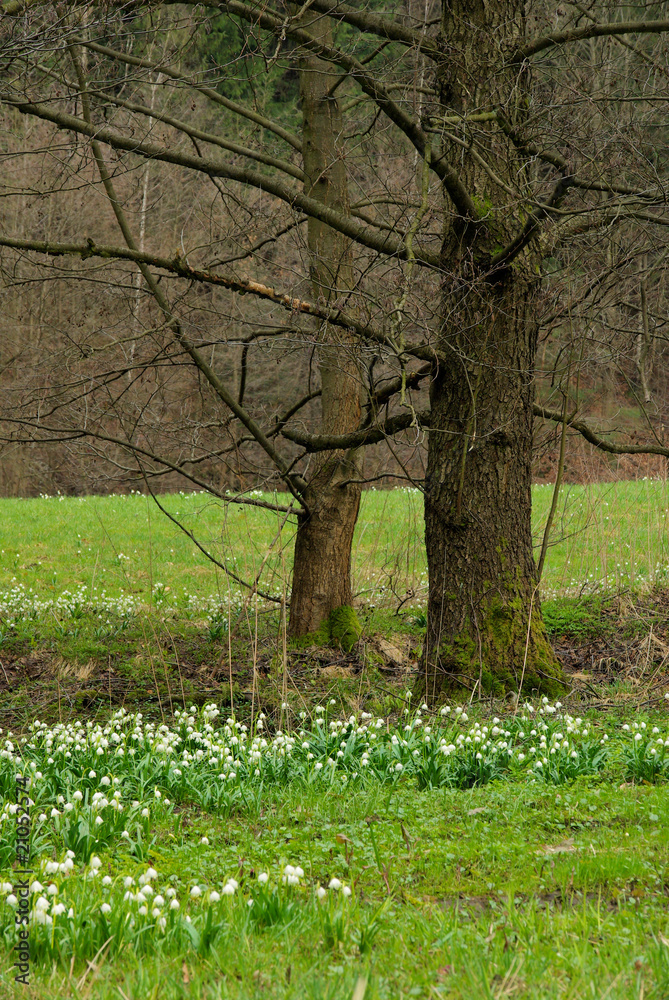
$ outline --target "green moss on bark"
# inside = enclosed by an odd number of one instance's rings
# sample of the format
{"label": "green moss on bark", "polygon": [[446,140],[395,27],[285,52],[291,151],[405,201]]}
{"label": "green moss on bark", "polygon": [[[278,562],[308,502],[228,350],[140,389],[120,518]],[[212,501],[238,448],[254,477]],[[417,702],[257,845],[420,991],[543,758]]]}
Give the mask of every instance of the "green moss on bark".
{"label": "green moss on bark", "polygon": [[354,609],[346,604],[333,610],[328,617],[319,627],[316,631],[302,637],[295,644],[300,647],[305,647],[313,645],[341,648],[345,652],[350,652],[358,641],[362,632],[362,627]]}
{"label": "green moss on bark", "polygon": [[437,700],[446,693],[471,692],[475,687],[477,693],[502,696],[510,692],[519,692],[528,695],[536,691],[553,697],[565,691],[565,683],[561,667],[547,637],[539,609],[534,608],[529,629],[527,607],[519,596],[505,602],[498,598],[491,601],[483,614],[474,622],[467,617],[461,632],[442,641],[438,649],[431,652],[431,661],[438,660],[431,693],[428,667],[427,690],[425,675],[417,683],[417,693],[422,697],[430,694]]}

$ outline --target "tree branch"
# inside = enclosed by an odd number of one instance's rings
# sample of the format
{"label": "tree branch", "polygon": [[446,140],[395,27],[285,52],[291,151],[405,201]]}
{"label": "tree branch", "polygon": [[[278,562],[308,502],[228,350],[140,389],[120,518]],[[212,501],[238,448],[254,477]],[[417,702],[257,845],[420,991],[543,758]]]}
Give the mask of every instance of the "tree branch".
{"label": "tree branch", "polygon": [[[125,260],[160,268],[180,277],[225,288],[240,294],[249,294],[274,303],[294,314],[301,313],[315,317],[341,328],[353,330],[361,336],[373,342],[392,347],[390,340],[382,331],[361,322],[355,316],[336,308],[320,307],[309,302],[276,290],[259,282],[248,279],[229,278],[191,267],[185,258],[179,255],[169,258],[135,249],[115,246],[97,245],[89,238],[85,243],[70,243],[50,241],[13,239],[0,234],[0,246],[21,250],[29,250],[52,256],[77,256],[84,260],[92,257]],[[433,362],[439,360],[436,352],[426,344],[408,343],[405,348],[406,355]]]}
{"label": "tree branch", "polygon": [[510,59],[510,63],[520,63],[531,56],[554,46],[570,42],[598,37],[639,33],[663,33],[669,31],[669,19],[646,21],[630,21],[615,23],[596,23],[552,33],[532,39],[522,46],[515,50]]}
{"label": "tree branch", "polygon": [[[384,255],[406,259],[406,249],[403,242],[392,235],[371,232],[353,219],[290,187],[269,175],[260,174],[249,168],[169,149],[151,142],[129,138],[106,126],[97,125],[47,106],[23,100],[10,92],[0,93],[0,101],[24,114],[50,121],[59,127],[91,138],[117,149],[128,151],[147,158],[163,161],[215,177],[223,177],[266,191],[308,215],[318,219],[357,243]],[[421,264],[435,268],[440,268],[439,256],[417,251],[415,258]]]}
{"label": "tree branch", "polygon": [[389,418],[383,424],[360,429],[346,434],[336,435],[316,435],[296,430],[281,430],[282,436],[302,446],[308,453],[336,450],[346,450],[376,443],[412,426],[423,428],[429,427],[429,413],[417,413],[411,412],[397,415]]}
{"label": "tree branch", "polygon": [[[607,441],[599,435],[595,433],[585,420],[573,416],[566,419],[566,425],[577,431],[590,443],[602,451],[617,455],[640,454],[655,454],[669,458],[669,448],[661,445],[617,445]],[[535,403],[533,409],[534,415],[559,423],[563,423],[564,415],[561,411],[550,410]]]}

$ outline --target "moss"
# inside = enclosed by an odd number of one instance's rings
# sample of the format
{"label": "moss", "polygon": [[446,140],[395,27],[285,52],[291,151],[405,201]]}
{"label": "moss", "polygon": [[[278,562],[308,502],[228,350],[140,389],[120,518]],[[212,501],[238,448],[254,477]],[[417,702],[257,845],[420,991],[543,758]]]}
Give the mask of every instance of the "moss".
{"label": "moss", "polygon": [[333,610],[330,615],[328,621],[331,641],[340,646],[346,652],[350,652],[361,636],[362,629],[357,614],[352,607],[344,605]]}
{"label": "moss", "polygon": [[459,634],[442,643],[439,649],[439,665],[438,674],[440,694],[469,691],[476,687],[477,693],[501,696],[522,686],[522,693],[539,692],[554,696],[564,691],[565,687],[561,668],[550,645],[541,616],[534,611],[528,631],[527,605],[519,593],[505,602],[496,596],[474,623],[468,618]]}
{"label": "moss", "polygon": [[302,648],[314,645],[323,646],[334,646],[340,648],[345,652],[350,652],[358,641],[362,633],[362,627],[355,611],[352,607],[344,605],[333,610],[325,621],[323,621],[317,630],[294,641],[293,645],[297,648]]}

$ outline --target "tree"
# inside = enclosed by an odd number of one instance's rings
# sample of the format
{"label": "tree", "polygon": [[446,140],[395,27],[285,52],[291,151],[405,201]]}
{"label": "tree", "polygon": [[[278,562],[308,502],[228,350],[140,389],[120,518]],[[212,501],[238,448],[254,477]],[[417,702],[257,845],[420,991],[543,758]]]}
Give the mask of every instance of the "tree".
{"label": "tree", "polygon": [[[187,84],[240,121],[254,124],[270,142],[234,141],[229,133],[194,128],[172,114],[112,94],[109,65],[134,67],[185,85],[188,71],[134,52],[148,32],[137,11],[125,16],[126,47],[107,45],[105,17],[72,23],[70,41],[99,58],[98,79],[85,84],[97,104],[96,118],[70,112],[57,94],[49,102],[34,96],[25,81],[56,79],[64,87],[63,75],[36,57],[35,23],[56,59],[63,42],[43,30],[51,6],[7,0],[3,10],[16,17],[21,48],[0,95],[6,107],[112,149],[129,164],[138,156],[225,184],[261,192],[273,204],[291,207],[282,229],[294,234],[307,218],[312,299],[275,292],[268,282],[222,274],[210,260],[92,244],[2,238],[7,247],[135,262],[201,285],[235,288],[320,320],[318,338],[323,416],[318,432],[288,423],[312,399],[309,391],[272,428],[255,419],[202,355],[205,339],[192,340],[168,303],[161,309],[173,340],[244,429],[246,438],[267,457],[294,498],[300,524],[293,591],[301,615],[292,632],[307,630],[351,593],[342,583],[348,566],[360,475],[358,449],[413,427],[429,427],[425,496],[426,538],[430,580],[427,633],[419,691],[436,701],[445,686],[498,690],[556,686],[561,674],[543,629],[530,526],[531,445],[536,415],[575,429],[601,449],[669,453],[662,441],[631,445],[610,440],[568,405],[568,384],[559,410],[535,400],[536,352],[542,306],[552,298],[554,315],[583,316],[605,282],[612,283],[644,255],[652,257],[655,280],[664,267],[657,236],[666,224],[663,166],[648,140],[667,134],[658,106],[667,77],[659,45],[669,27],[661,5],[564,4],[560,9],[513,0],[449,0],[439,17],[385,14],[328,0],[313,0],[307,11],[228,0],[203,13],[182,3],[171,30],[197,39],[213,17],[224,16],[243,32],[245,51],[264,52],[271,73],[283,54],[299,63],[305,130],[302,141],[265,105],[230,101],[195,75]],[[610,90],[593,92],[593,61],[613,64],[620,45],[629,64]],[[140,121],[160,121],[180,137],[177,144],[156,141]],[[377,150],[384,140],[397,156],[401,170],[384,174]],[[414,404],[410,392],[430,376],[430,411]],[[647,382],[649,327],[642,325],[639,370]],[[363,191],[363,206],[348,209],[352,181]],[[278,436],[304,449],[290,456],[276,445]],[[433,227],[439,196],[443,196],[441,237]],[[618,242],[602,275],[600,250]],[[637,147],[620,127],[621,108],[628,117],[628,133],[642,140]],[[328,594],[315,600],[315,575],[324,580]],[[415,166],[419,182],[409,198],[405,188]],[[344,137],[348,109],[359,116]],[[362,211],[386,202],[385,214]],[[254,265],[269,266],[252,250]],[[321,568],[333,558],[333,574]]]}

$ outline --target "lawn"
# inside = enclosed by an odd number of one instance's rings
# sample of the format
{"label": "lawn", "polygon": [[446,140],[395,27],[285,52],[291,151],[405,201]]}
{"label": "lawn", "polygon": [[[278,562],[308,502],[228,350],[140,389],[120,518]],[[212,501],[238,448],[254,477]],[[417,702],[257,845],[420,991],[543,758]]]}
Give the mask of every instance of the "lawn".
{"label": "lawn", "polygon": [[[0,500],[0,997],[141,1000],[145,998],[371,1000],[528,997],[658,1000],[669,996],[669,708],[665,512],[669,506],[666,482],[644,481],[563,490],[543,581],[545,618],[554,637],[570,636],[589,664],[603,640],[628,643],[605,675],[593,672],[557,703],[489,701],[431,712],[412,704],[408,688],[424,625],[425,569],[419,493],[405,490],[365,493],[355,543],[354,571],[365,632],[361,650],[349,658],[282,649],[282,618],[275,606],[249,604],[183,532],[143,496]],[[276,596],[285,594],[292,530],[267,510],[223,506],[202,494],[177,494],[160,500],[200,541],[241,576],[252,580],[272,546],[261,584]],[[30,779],[30,984],[14,983],[20,877],[16,872],[17,774]],[[369,652],[378,633],[402,647],[404,660],[393,673]],[[534,488],[535,535],[539,544],[552,490]],[[635,592],[641,596],[624,622],[619,609]]]}
{"label": "lawn", "polygon": [[[214,705],[184,713],[162,728],[120,711],[104,725],[34,726],[21,747],[5,745],[0,774],[6,804],[0,816],[0,913],[7,956],[0,977],[4,997],[294,997],[333,998],[474,997],[666,998],[669,987],[669,924],[666,871],[669,849],[669,804],[664,783],[669,770],[667,713],[624,723],[615,718],[574,719],[560,706],[540,703],[494,719],[454,710],[448,715],[411,711],[395,725],[373,718],[341,718],[340,706],[329,706],[304,718],[287,706],[282,732],[268,735],[261,718],[252,730],[217,715]],[[16,772],[32,775],[32,865],[30,986],[14,986],[9,969],[14,930],[13,802]]]}
{"label": "lawn", "polygon": [[[207,558],[190,537],[160,511],[150,498],[138,494],[78,498],[0,499],[0,593],[19,586],[47,597],[82,588],[111,596],[126,595],[130,603],[163,603],[187,606],[238,604],[244,592]],[[669,546],[666,520],[669,507],[669,485],[664,479],[562,487],[542,583],[545,596],[658,584],[667,581]],[[421,494],[413,489],[364,492],[354,541],[353,560],[354,587],[361,605],[421,607],[425,604],[427,583]],[[289,585],[294,526],[286,517],[258,508],[224,503],[200,492],[159,497],[161,504],[208,551],[239,576],[251,582],[262,569],[260,588],[281,598]],[[553,488],[537,485],[533,490],[533,527],[536,544],[540,546]]]}

